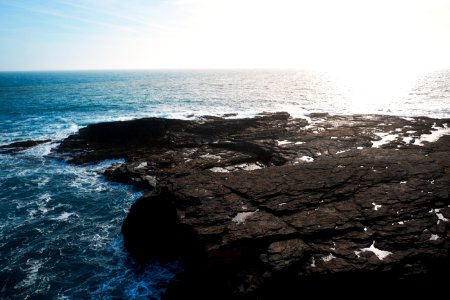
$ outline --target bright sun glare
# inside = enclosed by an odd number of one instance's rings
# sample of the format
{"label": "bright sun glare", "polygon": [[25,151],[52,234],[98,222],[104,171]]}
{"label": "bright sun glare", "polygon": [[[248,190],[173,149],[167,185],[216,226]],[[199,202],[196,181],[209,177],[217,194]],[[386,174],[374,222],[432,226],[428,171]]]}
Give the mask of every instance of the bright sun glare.
{"label": "bright sun glare", "polygon": [[[408,90],[420,73],[448,65],[449,39],[447,35],[450,22],[443,16],[442,11],[447,11],[450,6],[443,1],[432,1],[431,5],[424,7],[421,1],[359,1],[355,0],[333,1],[326,0],[310,1],[296,1],[280,0],[276,1],[196,1],[198,6],[193,6],[193,16],[196,21],[185,46],[190,52],[190,59],[177,63],[223,67],[281,67],[323,70],[331,73],[337,85],[341,88],[349,88],[350,105],[363,108],[372,105],[383,105]],[[195,45],[201,45],[207,51],[199,51]]]}
{"label": "bright sun glare", "polygon": [[[329,72],[337,85],[341,88],[349,88],[351,105],[364,107],[372,105],[383,105],[382,101],[390,101],[411,87],[418,75],[426,71],[449,66],[450,40],[448,33],[450,18],[445,17],[450,7],[445,1],[428,1],[426,6],[423,1],[390,0],[370,1],[349,0],[337,1],[330,0],[302,1],[279,0],[275,1],[240,1],[232,0],[222,1],[186,0],[176,2],[181,6],[189,9],[189,16],[183,28],[170,34],[162,42],[165,53],[159,56],[167,58],[161,61],[163,66],[178,67],[229,68],[293,68],[319,70]],[[180,47],[184,50],[182,55],[173,52]]]}
{"label": "bright sun glare", "polygon": [[446,5],[443,1],[437,1],[425,10],[418,1],[399,0],[395,1],[360,1],[352,0],[334,1],[330,0],[302,1],[279,0],[275,1],[234,1],[198,1],[180,1],[179,5],[188,5],[190,12],[190,18],[174,39],[168,36],[167,44],[173,49],[177,46],[171,43],[182,41],[179,45],[186,51],[183,62],[175,58],[176,66],[211,67],[265,67],[314,68],[318,69],[359,71],[373,69],[403,69],[412,67],[419,69],[438,66],[443,63],[448,63],[446,54],[450,47],[446,31],[440,32],[444,26],[450,23],[438,15],[441,7]]}

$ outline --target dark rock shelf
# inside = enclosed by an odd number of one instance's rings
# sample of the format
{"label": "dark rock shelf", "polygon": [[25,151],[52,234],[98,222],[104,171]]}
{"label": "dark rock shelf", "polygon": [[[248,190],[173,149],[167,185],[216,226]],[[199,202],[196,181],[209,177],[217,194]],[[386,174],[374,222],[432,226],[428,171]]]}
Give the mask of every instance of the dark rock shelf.
{"label": "dark rock shelf", "polygon": [[20,152],[45,143],[49,143],[51,142],[50,138],[45,140],[34,140],[18,141],[5,145],[0,146],[0,154],[16,154]]}
{"label": "dark rock shelf", "polygon": [[308,119],[293,119],[286,113],[260,115],[251,119],[204,118],[194,121],[151,118],[91,125],[64,140],[53,155],[62,157],[73,163],[90,163],[112,158],[125,158],[127,163],[114,165],[104,173],[109,179],[145,187],[148,191],[132,207],[122,227],[126,247],[131,254],[143,262],[155,257],[166,259],[181,256],[185,271],[175,277],[167,292],[166,298],[270,298],[316,290],[319,294],[331,291],[326,286],[346,288],[350,286],[372,287],[375,283],[398,288],[405,285],[411,288],[448,280],[450,273],[449,251],[450,185],[450,120],[369,115],[333,116],[326,114],[311,114]]}

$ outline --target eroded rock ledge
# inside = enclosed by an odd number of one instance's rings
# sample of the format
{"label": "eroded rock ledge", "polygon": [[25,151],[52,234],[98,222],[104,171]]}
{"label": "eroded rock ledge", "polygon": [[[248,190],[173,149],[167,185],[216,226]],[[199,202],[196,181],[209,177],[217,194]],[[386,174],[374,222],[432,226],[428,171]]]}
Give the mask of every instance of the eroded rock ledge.
{"label": "eroded rock ledge", "polygon": [[152,118],[90,125],[63,141],[57,151],[73,163],[84,163],[123,157],[127,163],[114,165],[104,173],[112,180],[131,183],[147,188],[148,192],[133,205],[122,227],[126,246],[130,253],[142,261],[155,257],[170,258],[181,255],[185,272],[176,276],[167,293],[166,298],[208,297],[213,298],[268,298],[316,289],[315,293],[336,292],[328,289],[330,285],[344,289],[357,285],[369,287],[383,283],[396,287],[415,283],[407,288],[448,280],[450,272],[449,253],[450,181],[450,120],[367,115],[337,116],[313,114],[307,119],[293,119],[286,113],[260,115],[251,119],[224,119],[211,117],[190,121]]}
{"label": "eroded rock ledge", "polygon": [[50,138],[45,140],[33,140],[19,141],[13,142],[9,144],[0,146],[0,154],[9,154],[13,155],[33,147],[37,146],[41,144],[49,143],[51,142]]}

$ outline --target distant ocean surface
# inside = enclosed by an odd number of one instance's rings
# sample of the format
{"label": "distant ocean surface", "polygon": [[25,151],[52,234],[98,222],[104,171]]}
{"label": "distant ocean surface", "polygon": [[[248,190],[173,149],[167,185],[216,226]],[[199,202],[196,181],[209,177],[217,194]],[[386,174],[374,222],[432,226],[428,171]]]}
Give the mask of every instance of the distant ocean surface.
{"label": "distant ocean surface", "polygon": [[167,118],[196,118],[203,115],[219,115],[236,112],[238,117],[249,117],[263,111],[286,111],[297,117],[313,112],[327,112],[335,114],[369,113],[450,118],[450,70],[419,75],[405,85],[385,80],[379,85],[370,78],[359,78],[353,85],[351,80],[341,80],[326,73],[299,71],[256,71],[161,71],[55,72],[0,72],[0,145],[19,140],[51,138],[54,142],[36,147],[14,156],[0,154],[0,299],[90,299],[159,299],[167,283],[180,268],[177,262],[163,264],[156,262],[140,269],[124,250],[120,227],[129,207],[142,193],[132,187],[108,182],[98,173],[114,161],[106,161],[96,165],[75,166],[44,157],[61,139],[91,123],[153,116]]}

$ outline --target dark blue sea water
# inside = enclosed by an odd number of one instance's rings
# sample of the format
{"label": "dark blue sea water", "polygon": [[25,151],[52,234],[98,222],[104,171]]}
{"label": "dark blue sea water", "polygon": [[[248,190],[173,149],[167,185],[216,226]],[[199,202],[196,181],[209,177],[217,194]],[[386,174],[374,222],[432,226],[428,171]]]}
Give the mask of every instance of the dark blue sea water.
{"label": "dark blue sea water", "polygon": [[52,138],[52,143],[42,145],[14,156],[0,154],[0,298],[112,299],[117,298],[133,299],[150,298],[158,299],[166,284],[179,268],[177,262],[161,264],[156,262],[140,269],[124,250],[120,227],[129,208],[141,192],[128,186],[107,182],[99,172],[113,162],[107,161],[97,165],[74,166],[45,157],[60,140],[81,127],[91,123],[148,116],[192,118],[207,114],[218,115],[229,113],[238,113],[237,117],[251,116],[262,111],[287,111],[296,116],[301,116],[310,112],[355,113],[360,112],[414,116],[450,117],[450,72],[445,71],[423,74],[406,83],[402,79],[398,84],[385,81],[373,76],[356,76],[354,81],[340,78],[330,74],[301,71],[172,71],[68,72],[0,72],[0,145],[18,140]]}

